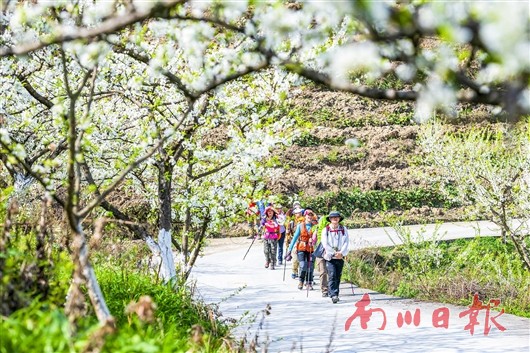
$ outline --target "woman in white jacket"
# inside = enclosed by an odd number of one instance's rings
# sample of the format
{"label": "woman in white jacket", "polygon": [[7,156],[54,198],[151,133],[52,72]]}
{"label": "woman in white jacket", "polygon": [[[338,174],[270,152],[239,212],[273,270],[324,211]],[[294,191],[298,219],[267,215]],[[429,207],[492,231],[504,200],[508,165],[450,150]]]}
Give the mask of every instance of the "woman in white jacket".
{"label": "woman in white jacket", "polygon": [[339,223],[344,219],[338,211],[331,211],[326,219],[331,223],[322,230],[321,241],[325,251],[323,257],[326,261],[326,267],[328,274],[328,291],[333,303],[337,303],[339,300],[339,289],[343,266],[344,266],[344,256],[346,256],[349,251],[349,240],[348,231],[346,227]]}

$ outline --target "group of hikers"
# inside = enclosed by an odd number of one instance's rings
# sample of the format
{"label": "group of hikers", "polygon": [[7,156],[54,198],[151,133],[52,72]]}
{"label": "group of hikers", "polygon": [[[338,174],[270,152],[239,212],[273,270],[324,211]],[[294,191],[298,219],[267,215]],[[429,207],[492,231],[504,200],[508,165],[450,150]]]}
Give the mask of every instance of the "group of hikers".
{"label": "group of hikers", "polygon": [[246,211],[249,228],[249,239],[260,238],[263,242],[265,261],[265,268],[273,270],[279,265],[283,265],[283,261],[293,261],[291,278],[298,279],[298,289],[313,290],[313,275],[315,262],[318,269],[322,297],[330,297],[333,303],[337,303],[339,299],[339,289],[344,263],[344,257],[348,252],[349,237],[347,228],[341,224],[343,217],[338,211],[332,211],[326,216],[319,217],[310,207],[302,208],[300,202],[295,201],[290,209],[284,214],[282,205],[267,204],[261,200],[257,202],[250,202]]}

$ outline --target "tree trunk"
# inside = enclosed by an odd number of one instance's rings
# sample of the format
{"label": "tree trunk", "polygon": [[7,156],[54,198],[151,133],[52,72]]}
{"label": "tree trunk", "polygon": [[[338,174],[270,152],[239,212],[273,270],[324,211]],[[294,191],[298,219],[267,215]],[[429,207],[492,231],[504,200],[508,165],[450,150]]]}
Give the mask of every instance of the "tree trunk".
{"label": "tree trunk", "polygon": [[70,293],[75,298],[69,298],[67,311],[77,317],[78,311],[76,306],[81,302],[82,296],[79,286],[84,282],[86,286],[89,297],[99,322],[106,326],[114,327],[114,319],[109,310],[106,303],[93,268],[89,260],[88,249],[86,238],[79,222],[77,225],[72,244],[73,252],[73,258],[75,267],[73,279],[73,287]]}
{"label": "tree trunk", "polygon": [[160,161],[158,165],[159,174],[158,179],[158,193],[160,204],[158,245],[160,249],[161,263],[161,272],[160,274],[165,283],[176,279],[176,270],[172,251],[171,230],[171,221],[172,217],[171,200],[172,174],[172,167],[168,161]]}

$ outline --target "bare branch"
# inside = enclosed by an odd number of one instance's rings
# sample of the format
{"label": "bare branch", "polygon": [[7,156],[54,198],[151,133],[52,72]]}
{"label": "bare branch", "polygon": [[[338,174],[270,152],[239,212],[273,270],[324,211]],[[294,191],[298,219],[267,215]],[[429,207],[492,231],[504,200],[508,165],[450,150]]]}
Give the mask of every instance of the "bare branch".
{"label": "bare branch", "polygon": [[54,104],[47,98],[42,95],[36,91],[34,87],[30,84],[26,76],[18,75],[16,75],[17,78],[29,94],[39,102],[44,105],[48,108],[50,109],[52,108]]}

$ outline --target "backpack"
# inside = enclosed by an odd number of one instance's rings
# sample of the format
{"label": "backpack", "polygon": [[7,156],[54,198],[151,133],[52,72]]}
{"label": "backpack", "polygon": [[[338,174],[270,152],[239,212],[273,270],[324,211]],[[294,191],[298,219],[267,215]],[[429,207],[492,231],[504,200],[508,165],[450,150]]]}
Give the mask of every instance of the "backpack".
{"label": "backpack", "polygon": [[297,244],[297,251],[299,251],[310,252],[310,253],[314,252],[314,246],[311,241],[310,241],[312,237],[315,230],[312,226],[311,231],[308,231],[305,225],[305,223],[301,223],[300,226],[300,233]]}
{"label": "backpack", "polygon": [[[337,231],[341,237],[345,235],[345,230],[344,226],[343,226],[339,224]],[[328,224],[325,229],[326,229],[326,237],[328,237],[329,236],[330,228]],[[335,248],[333,249],[336,251],[339,249]],[[329,240],[328,243],[329,245]]]}

